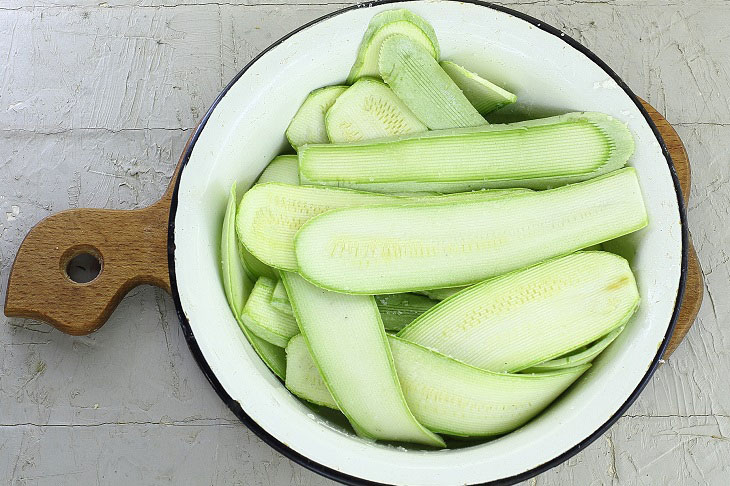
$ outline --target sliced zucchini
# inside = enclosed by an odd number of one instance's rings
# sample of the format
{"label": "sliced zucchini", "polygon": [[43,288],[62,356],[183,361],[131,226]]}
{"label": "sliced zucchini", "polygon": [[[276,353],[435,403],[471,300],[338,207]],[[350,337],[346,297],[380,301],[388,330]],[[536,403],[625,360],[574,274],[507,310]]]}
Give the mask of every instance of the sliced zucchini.
{"label": "sliced zucchini", "polygon": [[264,170],[256,183],[277,182],[294,185],[299,185],[298,164],[298,157],[295,155],[281,155],[274,158]]}
{"label": "sliced zucchini", "polygon": [[294,247],[294,238],[297,231],[306,221],[319,214],[335,208],[396,203],[408,204],[412,203],[435,204],[472,200],[489,200],[512,195],[515,191],[486,191],[440,196],[422,196],[410,197],[396,196],[325,187],[305,186],[294,186],[275,183],[268,183],[255,186],[244,195],[240,204],[236,223],[239,239],[247,249],[263,261],[272,266],[283,270],[296,271],[298,267]]}
{"label": "sliced zucchini", "polygon": [[467,285],[633,232],[647,225],[647,217],[635,170],[626,168],[595,179],[546,191],[513,195],[486,201],[433,205],[419,204],[337,209],[313,218],[300,228],[295,237],[295,251],[300,274],[317,285],[334,291],[357,294],[387,294]]}
{"label": "sliced zucchini", "polygon": [[[330,292],[316,287],[294,273],[282,272],[282,277],[301,331],[327,387],[338,406],[352,424],[358,434],[372,439],[418,443],[436,447],[445,447],[443,440],[422,426],[413,416],[407,406],[396,374],[390,349],[376,305],[372,296],[351,296]],[[346,363],[358,363],[347,367]]]}
{"label": "sliced zucchini", "polygon": [[421,294],[431,299],[439,301],[444,300],[450,297],[456,293],[462,290],[467,287],[454,287],[450,288],[435,289],[418,291],[415,293]]}
{"label": "sliced zucchini", "polygon": [[277,277],[275,270],[261,261],[249,252],[243,245],[239,243],[238,246],[239,257],[246,273],[252,281],[256,281],[259,277],[264,277],[272,279],[276,279]]}
{"label": "sliced zucchini", "polygon": [[371,78],[361,78],[343,93],[337,99],[325,116],[325,122],[329,140],[334,143],[350,142],[423,132],[428,129],[390,89],[381,81]]}
{"label": "sliced zucchini", "polygon": [[224,219],[221,241],[221,263],[224,291],[230,307],[244,335],[255,351],[268,367],[281,379],[285,379],[286,359],[283,349],[273,345],[250,332],[239,318],[253,286],[242,265],[237,252],[237,239],[235,231],[235,216],[237,199],[236,192],[236,184],[234,183],[231,189]]}
{"label": "sliced zucchini", "polygon": [[329,86],[314,90],[307,97],[291,121],[286,131],[286,136],[292,146],[296,149],[303,145],[311,143],[329,143],[325,126],[325,114],[335,101],[337,97],[345,91],[346,86]]}
{"label": "sliced zucchini", "polygon": [[289,340],[299,332],[296,321],[292,316],[278,310],[270,304],[276,282],[266,277],[260,277],[257,281],[241,314],[241,319],[248,329],[262,339],[282,348],[286,346]]}
{"label": "sliced zucchini", "polygon": [[382,78],[393,91],[429,129],[441,129],[480,126],[487,123],[430,53],[419,43],[404,35],[395,34],[388,37],[382,42],[379,58],[379,71]]}
{"label": "sliced zucchini", "polygon": [[393,294],[375,296],[375,300],[378,307],[385,330],[390,331],[399,331],[436,304],[437,302],[429,298],[423,296],[407,293]]}
{"label": "sliced zucchini", "polygon": [[623,167],[634,151],[634,142],[631,133],[623,123],[605,114],[585,112],[501,125],[491,125],[477,129],[437,131],[385,140],[366,141],[348,144],[308,145],[299,152],[300,180],[313,184],[367,188],[367,184],[393,185],[395,191],[443,191],[443,184],[455,186],[457,191],[465,186],[498,187],[506,185],[542,189],[585,180]]}
{"label": "sliced zucchini", "polygon": [[[418,420],[433,431],[456,436],[491,436],[506,433],[524,424],[551,403],[581,375],[590,365],[531,375],[494,373],[469,366],[443,355],[389,335],[389,340],[397,373],[408,404]],[[320,375],[303,338],[297,335],[287,346],[287,388],[300,398],[332,408],[337,406]]]}
{"label": "sliced zucchini", "polygon": [[604,252],[579,252],[494,278],[473,286],[434,307],[401,331],[399,337],[435,350],[476,367],[497,372],[516,372],[565,354],[594,341],[625,324],[639,306],[639,295],[635,280],[627,261],[620,256]]}
{"label": "sliced zucchini", "polygon": [[276,309],[286,314],[293,316],[293,312],[283,283],[280,279],[276,283],[274,290],[271,297],[271,305]]}
{"label": "sliced zucchini", "polygon": [[539,364],[526,369],[521,372],[526,373],[539,373],[572,367],[582,365],[591,362],[613,342],[623,330],[625,325],[612,331],[605,336],[592,343],[585,348],[580,350],[580,352],[574,352]]}
{"label": "sliced zucchini", "polygon": [[443,61],[439,64],[459,88],[461,89],[465,96],[480,114],[485,115],[508,104],[514,103],[517,99],[516,95],[502,88],[457,64],[450,61]]}
{"label": "sliced zucchini", "polygon": [[438,41],[434,30],[428,22],[419,16],[405,9],[396,9],[382,12],[374,16],[370,22],[359,47],[356,60],[347,79],[347,84],[353,84],[358,78],[366,76],[375,77],[379,76],[378,59],[383,40],[394,34],[399,34],[407,36],[422,46],[434,59],[438,59],[440,54]]}

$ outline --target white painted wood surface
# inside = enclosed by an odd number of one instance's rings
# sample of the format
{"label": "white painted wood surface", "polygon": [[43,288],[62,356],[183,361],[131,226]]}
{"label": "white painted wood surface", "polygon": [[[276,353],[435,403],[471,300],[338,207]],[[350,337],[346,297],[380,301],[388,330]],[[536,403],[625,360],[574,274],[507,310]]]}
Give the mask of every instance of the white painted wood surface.
{"label": "white painted wood surface", "polygon": [[[215,2],[200,0],[2,0],[0,6],[0,298],[3,302],[11,262],[24,235],[36,222],[53,212],[72,207],[138,208],[150,204],[163,193],[190,130],[229,79],[260,50],[300,24],[341,7],[343,3]],[[633,407],[607,434],[566,463],[525,483],[532,485],[637,484],[725,485],[730,477],[730,187],[730,1],[520,0],[506,3],[559,27],[594,50],[640,95],[659,108],[678,129],[688,149],[694,168],[689,222],[706,280],[705,303],[686,341],[661,369]],[[101,330],[88,337],[70,337],[36,321],[0,317],[0,476],[10,484],[57,485],[96,484],[183,484],[314,485],[331,483],[276,454],[236,420],[218,398],[197,367],[182,337],[171,299],[157,288],[141,287],[132,291]]]}

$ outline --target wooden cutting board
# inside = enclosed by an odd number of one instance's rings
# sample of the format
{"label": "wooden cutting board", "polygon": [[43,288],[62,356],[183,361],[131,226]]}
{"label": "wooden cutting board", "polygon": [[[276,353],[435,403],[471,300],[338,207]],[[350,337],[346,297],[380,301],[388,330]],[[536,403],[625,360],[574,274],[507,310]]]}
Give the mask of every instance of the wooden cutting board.
{"label": "wooden cutting board", "polygon": [[[126,293],[137,285],[150,284],[171,292],[168,269],[168,245],[167,235],[172,191],[180,166],[179,165],[165,194],[158,202],[146,208],[132,211],[92,209],[77,209],[60,212],[45,219],[32,228],[19,249],[9,278],[4,311],[7,316],[32,318],[46,321],[66,333],[77,335],[87,334],[101,327]],[[665,354],[665,359],[673,352],[692,326],[701,303],[703,284],[694,248],[690,248],[686,291],[675,330]],[[676,131],[653,107],[642,101],[660,131],[670,152],[682,189],[686,206],[690,187],[690,168],[687,153]],[[73,282],[66,273],[67,262],[81,253],[91,254],[101,262],[101,272],[93,281],[81,284]]]}

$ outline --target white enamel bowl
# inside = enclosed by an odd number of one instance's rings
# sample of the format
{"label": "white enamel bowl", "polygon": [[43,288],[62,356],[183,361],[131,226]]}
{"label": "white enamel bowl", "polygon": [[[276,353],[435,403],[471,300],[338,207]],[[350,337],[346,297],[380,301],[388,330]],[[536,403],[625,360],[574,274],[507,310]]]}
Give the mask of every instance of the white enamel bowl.
{"label": "white enamel bowl", "polygon": [[[348,8],[309,24],[276,43],[246,67],[219,97],[190,144],[170,214],[170,269],[173,292],[185,334],[202,368],[221,396],[245,424],[276,449],[314,471],[344,482],[410,485],[470,484],[519,481],[562,462],[602,434],[636,397],[651,376],[672,329],[683,286],[685,254],[683,214],[677,181],[660,137],[630,91],[600,60],[568,37],[532,18],[483,4],[446,1],[379,4]],[[522,428],[493,441],[460,449],[436,451],[411,450],[366,442],[316,414],[291,395],[259,359],[239,329],[226,303],[219,273],[219,233],[228,190],[234,180],[241,190],[249,187],[269,161],[285,147],[284,130],[307,93],[315,88],[344,82],[369,19],[378,12],[390,8],[409,8],[433,24],[442,47],[442,57],[461,63],[519,94],[518,108],[505,111],[505,116],[532,117],[562,112],[587,110],[605,112],[629,124],[638,148],[629,163],[637,168],[650,219],[649,227],[614,246],[632,262],[643,301],[639,311],[616,342],[595,362],[593,367],[552,407]]]}

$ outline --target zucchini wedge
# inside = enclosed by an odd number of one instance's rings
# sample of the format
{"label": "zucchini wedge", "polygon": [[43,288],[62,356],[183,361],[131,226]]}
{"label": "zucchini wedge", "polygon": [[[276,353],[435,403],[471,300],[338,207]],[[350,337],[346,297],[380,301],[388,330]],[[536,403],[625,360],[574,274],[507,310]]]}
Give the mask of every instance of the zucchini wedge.
{"label": "zucchini wedge", "polygon": [[280,311],[271,305],[271,299],[275,286],[275,281],[266,277],[261,277],[257,280],[241,314],[241,319],[248,329],[262,339],[283,349],[290,339],[299,332],[296,321],[292,316]]}
{"label": "zucchini wedge", "polygon": [[[407,402],[417,419],[432,431],[455,436],[492,436],[507,433],[524,424],[551,403],[591,366],[587,365],[539,374],[527,375],[494,373],[469,366],[443,355],[390,335],[389,340],[396,369]],[[335,409],[337,405],[328,390],[310,354],[302,335],[293,338],[287,347],[287,372],[286,387],[297,396],[305,400]]]}
{"label": "zucchini wedge", "polygon": [[526,369],[521,372],[525,373],[539,373],[581,365],[591,362],[613,342],[623,330],[626,326],[622,326],[591,344],[579,352],[574,352],[539,364]]}
{"label": "zucchini wedge", "polygon": [[[330,292],[316,287],[294,273],[282,272],[282,277],[301,331],[324,381],[339,409],[344,413],[359,435],[372,439],[416,443],[437,447],[445,447],[443,440],[425,428],[416,420],[406,404],[394,366],[389,344],[376,306],[372,296],[351,296]],[[358,363],[347,367],[345,363]]]}
{"label": "zucchini wedge", "polygon": [[494,278],[473,286],[442,302],[404,328],[397,336],[429,348],[476,367],[497,372],[516,372],[563,355],[592,342],[625,325],[639,306],[639,295],[634,276],[626,260],[619,256],[605,252],[579,252]]}
{"label": "zucchini wedge", "polygon": [[393,185],[395,191],[444,191],[442,185],[452,185],[457,192],[467,187],[524,187],[543,189],[586,180],[623,167],[635,150],[633,137],[625,124],[607,115],[593,112],[580,112],[510,124],[492,125],[475,129],[434,131],[423,134],[346,144],[308,145],[299,151],[300,180],[305,183],[368,189],[368,184]]}
{"label": "zucchini wedge", "polygon": [[346,86],[327,86],[313,91],[309,94],[293,118],[286,130],[286,137],[291,145],[296,151],[302,145],[310,143],[329,143],[326,131],[325,122],[325,115],[327,111],[333,104],[338,96],[344,92],[347,88]]}
{"label": "zucchini wedge", "polygon": [[253,286],[241,263],[237,250],[238,243],[235,231],[235,215],[237,202],[236,187],[234,182],[231,189],[224,219],[221,240],[221,264],[224,292],[230,308],[244,335],[255,351],[266,365],[281,379],[285,379],[286,361],[284,350],[280,347],[275,346],[253,334],[244,324],[240,318],[241,313]]}
{"label": "zucchini wedge", "polygon": [[359,47],[356,60],[347,79],[347,84],[352,84],[358,79],[365,76],[374,77],[379,76],[378,59],[383,41],[388,37],[395,34],[399,34],[407,36],[424,48],[434,59],[438,59],[440,55],[439,44],[433,28],[428,22],[421,17],[405,9],[395,9],[382,12],[374,16],[370,22]]}
{"label": "zucchini wedge", "polygon": [[293,185],[299,185],[298,162],[298,157],[295,155],[281,155],[274,158],[264,170],[256,183],[277,182]]}
{"label": "zucchini wedge", "polygon": [[388,204],[408,204],[417,203],[438,205],[463,201],[490,200],[509,196],[523,191],[505,190],[494,190],[457,194],[434,196],[418,196],[410,197],[389,195],[326,187],[306,186],[294,186],[276,183],[266,183],[255,186],[244,195],[239,205],[236,226],[239,239],[252,254],[267,264],[282,270],[296,271],[298,267],[294,247],[294,237],[299,228],[310,219],[331,209],[358,206]]}
{"label": "zucchini wedge", "polygon": [[410,110],[383,82],[372,78],[361,78],[339,96],[333,105],[327,112],[325,118],[326,129],[330,141],[334,143],[353,142],[378,138],[424,132],[428,129]]}
{"label": "zucchini wedge", "polygon": [[434,58],[429,51],[409,37],[396,34],[388,37],[382,42],[378,63],[380,75],[393,91],[429,129],[441,129],[480,126],[488,123],[471,104],[464,94]]}
{"label": "zucchini wedge", "polygon": [[318,286],[340,292],[356,294],[381,294],[406,292],[467,285],[574,251],[636,231],[647,225],[647,216],[635,170],[629,167],[592,180],[546,191],[513,195],[485,201],[434,205],[418,204],[336,209],[312,219],[301,226],[295,237],[295,251],[300,273]]}
{"label": "zucchini wedge", "polygon": [[462,91],[467,99],[481,115],[485,115],[504,106],[515,102],[518,99],[516,95],[506,90],[453,62],[449,61],[443,61],[439,64],[449,76]]}

